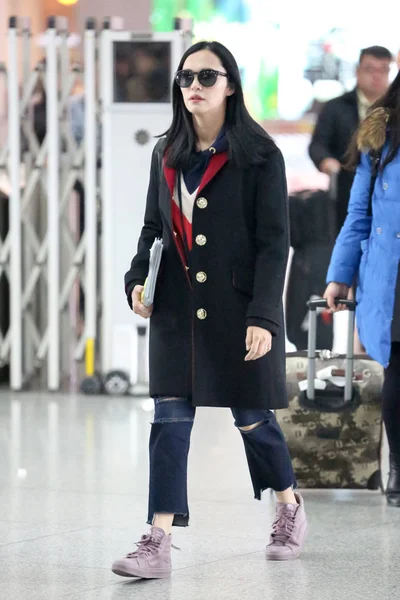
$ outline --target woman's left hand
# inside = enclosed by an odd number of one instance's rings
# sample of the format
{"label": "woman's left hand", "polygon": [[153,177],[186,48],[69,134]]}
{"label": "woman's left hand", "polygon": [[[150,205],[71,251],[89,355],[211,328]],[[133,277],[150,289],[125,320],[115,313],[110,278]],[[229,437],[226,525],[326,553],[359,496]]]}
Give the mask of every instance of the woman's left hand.
{"label": "woman's left hand", "polygon": [[248,353],[245,358],[245,361],[257,360],[267,354],[271,350],[272,342],[272,337],[271,333],[267,330],[256,326],[252,326],[247,328],[246,344],[246,349]]}

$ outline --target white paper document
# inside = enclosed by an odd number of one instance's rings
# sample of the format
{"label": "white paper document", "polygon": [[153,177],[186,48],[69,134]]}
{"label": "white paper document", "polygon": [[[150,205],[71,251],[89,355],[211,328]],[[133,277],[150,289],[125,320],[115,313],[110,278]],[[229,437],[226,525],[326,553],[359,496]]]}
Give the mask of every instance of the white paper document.
{"label": "white paper document", "polygon": [[156,238],[150,250],[149,272],[144,286],[144,290],[142,294],[142,303],[147,307],[153,304],[154,300],[155,291],[159,269],[160,267],[163,249],[163,244],[162,239]]}

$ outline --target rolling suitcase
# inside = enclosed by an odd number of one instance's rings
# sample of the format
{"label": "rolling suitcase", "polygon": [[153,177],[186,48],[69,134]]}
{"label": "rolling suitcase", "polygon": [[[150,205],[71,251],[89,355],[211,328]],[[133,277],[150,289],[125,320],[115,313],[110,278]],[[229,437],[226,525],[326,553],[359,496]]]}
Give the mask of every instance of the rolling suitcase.
{"label": "rolling suitcase", "polygon": [[[293,258],[289,275],[286,302],[286,323],[287,337],[299,350],[307,347],[308,322],[306,305],[308,301],[322,296],[325,289],[325,280],[336,236],[336,198],[335,186],[336,180],[332,178],[330,192],[319,190],[315,191],[305,190],[289,197],[290,232],[291,244],[294,250]],[[332,348],[333,338],[333,325],[332,314],[320,310],[318,315],[317,346],[325,348]]]}
{"label": "rolling suitcase", "polygon": [[[333,245],[328,243],[314,242],[294,251],[289,278],[286,303],[286,327],[288,339],[300,350],[307,347],[308,330],[307,307],[307,302],[314,299],[321,298],[326,286],[326,275],[331,256]],[[317,343],[318,347],[331,349],[333,344],[333,315],[322,310],[317,313],[318,324],[317,335]]]}
{"label": "rolling suitcase", "polygon": [[381,485],[380,459],[382,438],[381,393],[383,381],[383,368],[366,355],[353,356],[355,302],[339,300],[348,306],[350,312],[347,356],[335,355],[328,350],[316,351],[317,308],[327,307],[324,299],[308,302],[309,313],[308,351],[287,354],[287,386],[289,401],[289,408],[277,411],[276,416],[288,443],[299,487],[306,488],[380,489]]}

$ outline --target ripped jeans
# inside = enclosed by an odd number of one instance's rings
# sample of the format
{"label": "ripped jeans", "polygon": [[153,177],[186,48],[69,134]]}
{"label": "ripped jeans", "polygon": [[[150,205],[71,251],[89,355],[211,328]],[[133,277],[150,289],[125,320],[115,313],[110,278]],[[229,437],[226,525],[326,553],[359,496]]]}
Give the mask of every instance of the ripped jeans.
{"label": "ripped jeans", "polygon": [[[183,527],[188,525],[189,517],[187,486],[187,467],[191,433],[196,411],[189,398],[157,397],[155,401],[155,413],[150,436],[150,474],[148,523],[152,524],[155,513],[175,514],[173,525]],[[287,445],[284,437],[273,412],[266,410],[245,410],[231,408],[235,425],[240,431],[243,440],[255,498],[260,500],[262,491],[269,488],[279,492],[297,486]],[[254,428],[244,432],[241,428],[259,424]]]}

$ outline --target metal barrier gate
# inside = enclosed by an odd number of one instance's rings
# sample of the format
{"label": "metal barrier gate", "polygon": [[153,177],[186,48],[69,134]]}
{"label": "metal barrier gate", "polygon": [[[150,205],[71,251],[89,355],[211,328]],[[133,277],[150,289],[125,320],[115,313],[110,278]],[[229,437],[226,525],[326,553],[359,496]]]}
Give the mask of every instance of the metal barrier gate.
{"label": "metal barrier gate", "polygon": [[[71,334],[77,335],[71,359],[82,360],[86,340],[96,338],[97,298],[96,274],[97,270],[96,245],[97,214],[96,159],[96,98],[94,69],[96,46],[96,33],[93,19],[88,22],[85,34],[85,103],[88,108],[85,112],[85,143],[77,145],[66,117],[70,95],[75,83],[83,76],[80,68],[70,64],[68,44],[67,19],[50,17],[46,34],[47,43],[45,60],[30,73],[30,53],[31,33],[29,20],[10,17],[8,36],[8,141],[0,153],[0,176],[9,181],[9,232],[0,245],[0,272],[8,276],[10,287],[10,328],[0,340],[0,364],[10,362],[10,385],[13,390],[19,390],[32,379],[40,366],[46,366],[48,390],[58,390],[61,383],[61,364],[66,365],[67,357],[60,354],[71,348]],[[46,106],[46,134],[40,142],[34,130],[34,108],[31,97],[42,87]],[[79,211],[73,191],[78,181],[85,183],[85,230],[79,236]],[[77,294],[79,284],[85,291],[85,329],[78,335],[76,319]],[[23,58],[23,84],[20,92],[19,73],[22,52]]]}
{"label": "metal barrier gate", "polygon": [[[103,215],[110,214],[110,194],[101,195],[101,186],[111,179],[101,172],[101,141],[106,134],[100,135],[100,116],[104,113],[104,89],[100,92],[104,78],[101,72],[105,41],[113,39],[112,33],[123,30],[123,21],[115,17],[105,19],[99,33],[94,18],[88,19],[84,36],[84,69],[70,60],[68,22],[66,18],[50,17],[45,35],[46,50],[42,61],[31,71],[30,62],[32,34],[29,19],[10,17],[8,34],[8,68],[3,77],[6,81],[8,101],[8,138],[0,152],[0,202],[8,201],[9,228],[7,234],[0,226],[0,283],[6,279],[10,290],[10,323],[7,331],[0,332],[0,368],[10,365],[10,388],[17,391],[34,382],[53,392],[68,383],[75,387],[81,377],[86,374],[86,392],[93,393],[101,390],[101,377],[95,373],[102,305],[110,306],[110,299],[98,275],[104,272],[101,257]],[[42,92],[46,118],[43,135],[35,128],[37,108],[33,101],[39,88]],[[147,376],[138,350],[138,381],[141,393],[145,393]],[[79,136],[70,118],[79,103],[84,115]],[[188,21],[177,19],[176,30],[182,28],[183,38],[189,33]],[[78,99],[71,100],[71,93],[78,82],[85,90]],[[148,40],[153,34],[131,34]]]}

